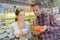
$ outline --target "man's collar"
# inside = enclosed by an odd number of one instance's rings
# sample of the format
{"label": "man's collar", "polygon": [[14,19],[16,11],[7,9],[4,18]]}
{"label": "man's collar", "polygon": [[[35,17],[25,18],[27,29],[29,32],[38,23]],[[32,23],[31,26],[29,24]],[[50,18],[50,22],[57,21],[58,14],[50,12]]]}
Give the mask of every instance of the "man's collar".
{"label": "man's collar", "polygon": [[44,11],[42,11],[42,13],[38,16],[36,17],[42,17],[40,16],[44,15]]}

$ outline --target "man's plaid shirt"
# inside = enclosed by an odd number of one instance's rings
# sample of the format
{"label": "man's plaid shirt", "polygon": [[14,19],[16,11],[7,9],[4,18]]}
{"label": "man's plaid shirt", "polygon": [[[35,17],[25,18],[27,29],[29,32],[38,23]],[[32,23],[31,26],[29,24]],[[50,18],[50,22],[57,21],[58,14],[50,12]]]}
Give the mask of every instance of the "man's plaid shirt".
{"label": "man's plaid shirt", "polygon": [[42,13],[41,14],[41,15],[35,18],[37,19],[34,19],[33,24],[36,25],[40,25],[41,26],[45,25],[49,28],[47,30],[41,33],[40,34],[38,37],[39,40],[58,40],[57,37],[57,35],[59,31],[60,27],[57,23],[56,18],[54,17],[55,16],[51,14],[53,13],[44,13],[46,14]]}

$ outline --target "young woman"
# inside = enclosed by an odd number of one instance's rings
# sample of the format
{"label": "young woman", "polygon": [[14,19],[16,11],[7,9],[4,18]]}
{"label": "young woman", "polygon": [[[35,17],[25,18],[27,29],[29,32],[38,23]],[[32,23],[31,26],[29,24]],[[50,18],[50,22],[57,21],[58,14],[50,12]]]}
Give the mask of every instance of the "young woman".
{"label": "young woman", "polygon": [[10,29],[10,37],[12,38],[16,38],[20,40],[27,40],[32,37],[31,36],[31,35],[29,23],[28,23],[24,21],[25,17],[25,14],[22,8],[21,10],[17,9],[15,12],[16,18],[15,17],[15,22],[11,24]]}

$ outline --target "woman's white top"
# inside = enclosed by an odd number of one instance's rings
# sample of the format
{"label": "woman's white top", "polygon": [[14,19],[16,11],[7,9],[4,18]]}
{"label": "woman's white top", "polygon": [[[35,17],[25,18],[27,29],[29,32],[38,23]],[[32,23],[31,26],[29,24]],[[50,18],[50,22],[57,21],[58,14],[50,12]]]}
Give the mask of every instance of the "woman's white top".
{"label": "woman's white top", "polygon": [[[13,38],[14,38],[20,30],[17,25],[16,23],[18,22],[15,22],[11,24],[9,29],[10,31],[10,36],[8,37]],[[28,22],[24,22],[24,28],[28,30],[28,34],[26,36],[22,36],[21,35],[20,40],[27,40],[31,38],[30,26]]]}

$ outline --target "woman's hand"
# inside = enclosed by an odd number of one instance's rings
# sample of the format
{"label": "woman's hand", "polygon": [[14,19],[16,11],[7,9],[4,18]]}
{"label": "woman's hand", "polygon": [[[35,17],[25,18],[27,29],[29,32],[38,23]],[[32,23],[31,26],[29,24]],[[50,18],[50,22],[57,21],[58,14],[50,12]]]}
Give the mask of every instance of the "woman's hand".
{"label": "woman's hand", "polygon": [[28,33],[24,32],[23,31],[22,36],[26,36],[27,34]]}
{"label": "woman's hand", "polygon": [[28,31],[27,29],[23,29],[19,31],[17,35],[18,37],[25,36],[27,35]]}
{"label": "woman's hand", "polygon": [[22,29],[22,33],[23,31],[22,35],[25,36],[27,35],[28,31],[27,29]]}
{"label": "woman's hand", "polygon": [[17,37],[21,37],[23,32],[21,31],[20,30],[17,34]]}

